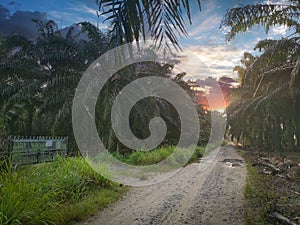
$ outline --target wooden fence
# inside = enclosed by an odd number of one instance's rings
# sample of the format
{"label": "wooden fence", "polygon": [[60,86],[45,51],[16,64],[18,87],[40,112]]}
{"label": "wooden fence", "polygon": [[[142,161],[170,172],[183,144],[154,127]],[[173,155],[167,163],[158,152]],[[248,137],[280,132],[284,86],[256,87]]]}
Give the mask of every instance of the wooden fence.
{"label": "wooden fence", "polygon": [[34,164],[37,163],[53,161],[54,157],[58,155],[62,157],[66,157],[67,153],[67,147],[68,137],[55,137],[43,136],[27,137],[13,136],[9,136],[9,153],[13,164],[16,165]]}

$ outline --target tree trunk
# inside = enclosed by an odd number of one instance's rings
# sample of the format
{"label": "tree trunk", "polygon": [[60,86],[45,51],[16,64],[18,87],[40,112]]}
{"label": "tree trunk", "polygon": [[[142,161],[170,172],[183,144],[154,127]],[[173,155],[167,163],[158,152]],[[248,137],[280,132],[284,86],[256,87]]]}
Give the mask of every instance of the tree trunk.
{"label": "tree trunk", "polygon": [[299,119],[300,111],[300,99],[296,97],[294,108],[294,116],[295,130],[296,142],[296,146],[297,150],[299,150],[300,152],[300,117]]}
{"label": "tree trunk", "polygon": [[27,133],[26,131],[27,135],[26,133],[27,136],[31,136],[32,134],[33,118],[34,112],[34,107],[31,105],[30,105],[27,110],[28,115],[27,126]]}
{"label": "tree trunk", "polygon": [[273,124],[273,143],[272,143],[275,150],[281,150],[281,130],[280,121],[278,117],[275,119],[274,117]]}

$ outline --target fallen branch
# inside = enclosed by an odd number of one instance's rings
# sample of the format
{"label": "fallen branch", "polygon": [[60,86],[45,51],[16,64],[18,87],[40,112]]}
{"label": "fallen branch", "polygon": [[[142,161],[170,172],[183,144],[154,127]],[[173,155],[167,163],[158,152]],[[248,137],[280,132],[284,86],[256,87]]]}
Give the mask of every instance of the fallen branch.
{"label": "fallen branch", "polygon": [[276,171],[280,171],[280,169],[272,164],[270,163],[265,162],[261,161],[260,160],[260,164],[264,166],[269,167]]}
{"label": "fallen branch", "polygon": [[271,216],[280,222],[281,222],[288,225],[297,225],[297,224],[286,217],[277,212],[273,212],[271,215]]}

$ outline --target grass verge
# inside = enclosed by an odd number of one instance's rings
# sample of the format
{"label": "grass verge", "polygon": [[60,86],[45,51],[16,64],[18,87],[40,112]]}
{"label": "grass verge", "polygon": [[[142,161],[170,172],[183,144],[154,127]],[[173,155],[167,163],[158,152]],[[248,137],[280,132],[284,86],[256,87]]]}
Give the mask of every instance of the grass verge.
{"label": "grass verge", "polygon": [[248,164],[247,166],[248,174],[247,180],[245,188],[245,216],[247,225],[265,225],[269,224],[267,221],[268,214],[272,211],[274,206],[274,202],[276,198],[273,188],[269,184],[269,177],[263,175],[257,172],[257,168],[252,166]]}
{"label": "grass verge", "polygon": [[[20,169],[15,170],[9,166],[0,173],[0,224],[66,224],[72,221],[80,220],[102,208],[108,204],[118,199],[124,189],[113,183],[97,173],[87,164],[83,158],[75,157],[65,159],[59,158],[52,163],[46,163],[23,167]],[[105,172],[105,166],[101,169]]]}

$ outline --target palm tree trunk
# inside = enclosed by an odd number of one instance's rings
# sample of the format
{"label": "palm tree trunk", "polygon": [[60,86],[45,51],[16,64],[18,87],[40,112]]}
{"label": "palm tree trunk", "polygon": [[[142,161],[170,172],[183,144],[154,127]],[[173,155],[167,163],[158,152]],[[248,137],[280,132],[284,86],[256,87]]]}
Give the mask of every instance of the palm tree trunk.
{"label": "palm tree trunk", "polygon": [[280,150],[281,148],[281,132],[280,121],[278,117],[273,120],[273,142],[274,150]]}
{"label": "palm tree trunk", "polygon": [[295,128],[296,144],[296,149],[300,151],[300,117],[299,119],[300,111],[300,99],[298,98],[295,99],[294,112],[294,118]]}
{"label": "palm tree trunk", "polygon": [[33,105],[30,105],[27,109],[28,116],[27,123],[27,134],[25,135],[30,136],[32,135],[33,120],[34,110],[34,109]]}

